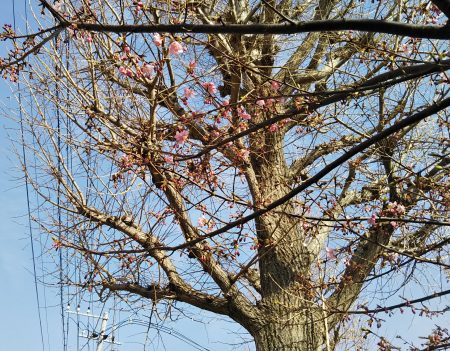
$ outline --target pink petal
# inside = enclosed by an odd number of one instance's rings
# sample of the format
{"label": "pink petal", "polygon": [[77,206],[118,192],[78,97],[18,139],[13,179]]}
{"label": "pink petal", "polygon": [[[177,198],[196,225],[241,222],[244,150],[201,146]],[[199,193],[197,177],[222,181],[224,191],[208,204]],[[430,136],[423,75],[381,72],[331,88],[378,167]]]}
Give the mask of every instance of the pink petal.
{"label": "pink petal", "polygon": [[173,55],[178,55],[183,53],[184,52],[184,48],[183,47],[179,42],[175,41],[169,45],[169,53]]}
{"label": "pink petal", "polygon": [[162,46],[162,39],[159,33],[155,33],[153,36],[153,40],[154,44],[158,47]]}
{"label": "pink petal", "polygon": [[371,217],[368,221],[368,223],[371,225],[375,225],[376,223],[376,215],[374,214],[373,213]]}
{"label": "pink petal", "polygon": [[205,82],[207,83],[202,83],[202,85],[208,92],[208,93],[212,94],[216,93],[217,90],[215,84],[212,82]]}
{"label": "pink petal", "polygon": [[280,87],[280,83],[276,81],[272,80],[271,82],[271,86],[273,90],[278,91]]}
{"label": "pink petal", "polygon": [[187,130],[183,130],[181,131],[177,131],[175,135],[176,144],[181,145],[188,139],[189,133]]}
{"label": "pink petal", "polygon": [[189,88],[185,88],[184,91],[184,96],[187,100],[188,99],[193,96],[195,95],[195,94],[194,90],[193,90]]}
{"label": "pink petal", "polygon": [[146,77],[150,77],[153,74],[154,70],[154,66],[150,64],[146,63],[142,66],[141,72],[142,70],[142,74]]}
{"label": "pink petal", "polygon": [[335,260],[336,258],[336,254],[335,256],[336,252],[335,249],[327,247],[326,249],[326,253],[327,259],[331,260]]}
{"label": "pink petal", "polygon": [[164,155],[164,160],[166,163],[173,164],[173,156],[169,155]]}
{"label": "pink petal", "polygon": [[244,120],[249,120],[251,119],[251,115],[247,113],[244,109],[243,110],[242,108],[238,110],[238,113],[239,117],[243,119]]}
{"label": "pink petal", "polygon": [[127,69],[123,66],[120,66],[119,68],[119,72],[124,75],[126,75],[126,73]]}
{"label": "pink petal", "polygon": [[272,132],[274,132],[278,130],[279,129],[278,124],[274,123],[276,124],[272,124],[269,128],[269,131]]}
{"label": "pink petal", "polygon": [[191,60],[189,63],[188,68],[188,72],[189,74],[193,74],[195,69],[197,65],[197,62],[195,60]]}

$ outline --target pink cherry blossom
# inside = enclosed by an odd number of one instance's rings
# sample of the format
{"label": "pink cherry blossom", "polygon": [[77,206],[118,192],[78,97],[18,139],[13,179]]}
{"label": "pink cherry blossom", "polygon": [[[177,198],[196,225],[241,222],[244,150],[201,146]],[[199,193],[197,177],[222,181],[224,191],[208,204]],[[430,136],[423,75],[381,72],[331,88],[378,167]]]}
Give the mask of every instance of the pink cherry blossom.
{"label": "pink cherry blossom", "polygon": [[199,227],[203,227],[207,225],[208,221],[204,216],[202,216],[198,218],[198,225]]}
{"label": "pink cherry blossom", "polygon": [[279,128],[278,124],[275,123],[275,124],[270,125],[269,130],[270,132],[274,132],[278,130]]}
{"label": "pink cherry blossom", "polygon": [[189,74],[193,74],[195,69],[197,65],[197,62],[195,60],[191,60],[188,65],[188,72]]}
{"label": "pink cherry blossom", "polygon": [[332,260],[336,260],[336,258],[337,260],[336,253],[335,249],[328,247],[326,247],[326,253],[327,259]]}
{"label": "pink cherry blossom", "polygon": [[136,4],[136,8],[135,12],[137,13],[143,9],[144,5],[143,5],[142,1],[138,1]]}
{"label": "pink cherry blossom", "polygon": [[173,156],[169,155],[164,155],[164,160],[166,163],[173,164]]}
{"label": "pink cherry blossom", "polygon": [[120,160],[122,168],[131,168],[133,165],[132,158],[129,156],[128,155],[124,155]]}
{"label": "pink cherry blossom", "polygon": [[404,214],[406,210],[404,206],[401,204],[396,203],[398,202],[394,202],[390,204],[389,205],[389,206],[392,210],[394,212],[399,215],[400,215]]}
{"label": "pink cherry blossom", "polygon": [[399,51],[406,53],[409,53],[409,49],[408,45],[404,43],[404,44],[401,45],[399,49]]}
{"label": "pink cherry blossom", "polygon": [[122,49],[125,54],[129,54],[131,52],[131,48],[127,45],[125,44]]}
{"label": "pink cherry blossom", "polygon": [[389,253],[388,254],[388,260],[392,263],[394,263],[398,261],[399,255],[399,254],[395,252],[391,252]]}
{"label": "pink cherry blossom", "polygon": [[148,78],[153,74],[154,70],[154,65],[146,63],[142,66],[141,70],[143,75]]}
{"label": "pink cherry blossom", "polygon": [[162,45],[162,38],[159,33],[155,33],[153,36],[153,40],[154,44],[158,47],[161,47]]}
{"label": "pink cherry blossom", "polygon": [[210,136],[212,139],[216,139],[221,136],[220,132],[216,130],[212,130],[214,131],[211,131]]}
{"label": "pink cherry blossom", "polygon": [[405,214],[406,210],[405,206],[404,206],[400,204],[398,204],[397,208],[397,212],[400,214]]}
{"label": "pink cherry blossom", "polygon": [[185,89],[184,87],[184,96],[187,100],[188,99],[194,96],[195,95],[195,91],[191,89],[186,87]]}
{"label": "pink cherry blossom", "polygon": [[268,107],[272,106],[276,101],[277,100],[270,98],[272,99],[269,99],[265,100],[265,105]]}
{"label": "pink cherry blossom", "polygon": [[245,161],[247,161],[250,155],[250,153],[248,149],[239,149],[236,153],[236,155],[240,158]]}
{"label": "pink cherry blossom", "polygon": [[368,223],[371,225],[375,225],[376,223],[376,215],[374,214],[373,213],[371,217],[368,221]]}
{"label": "pink cherry blossom", "polygon": [[89,33],[87,33],[84,37],[84,41],[88,43],[92,43],[93,42],[93,38],[91,34]]}
{"label": "pink cherry blossom", "polygon": [[124,75],[130,77],[134,76],[133,75],[133,71],[130,69],[123,66],[120,66],[119,68],[119,72]]}
{"label": "pink cherry blossom", "polygon": [[202,83],[202,86],[207,90],[209,94],[213,94],[216,93],[217,90],[215,84],[212,82],[204,82],[206,83]]}
{"label": "pink cherry blossom", "polygon": [[243,108],[239,108],[241,109],[238,109],[238,116],[244,120],[249,120],[251,119],[251,115],[246,112]]}
{"label": "pink cherry blossom", "polygon": [[397,228],[398,227],[398,223],[394,221],[391,221],[390,223],[393,228]]}
{"label": "pink cherry blossom", "polygon": [[174,55],[178,55],[183,53],[184,51],[183,45],[180,43],[176,41],[173,41],[169,46],[169,54]]}
{"label": "pink cherry blossom", "polygon": [[177,131],[175,135],[175,139],[177,144],[180,145],[184,144],[187,139],[188,139],[189,133],[187,130],[180,130],[182,131]]}
{"label": "pink cherry blossom", "polygon": [[272,80],[271,82],[271,86],[273,90],[278,91],[280,87],[280,83],[276,81]]}
{"label": "pink cherry blossom", "polygon": [[256,104],[260,107],[264,107],[265,105],[265,101],[261,99],[260,99],[256,101]]}

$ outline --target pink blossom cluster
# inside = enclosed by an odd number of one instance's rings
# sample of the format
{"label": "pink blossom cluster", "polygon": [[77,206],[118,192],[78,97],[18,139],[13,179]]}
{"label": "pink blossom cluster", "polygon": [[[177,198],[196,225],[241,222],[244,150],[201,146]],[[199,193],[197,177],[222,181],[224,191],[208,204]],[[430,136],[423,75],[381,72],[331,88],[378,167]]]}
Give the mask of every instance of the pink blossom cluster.
{"label": "pink blossom cluster", "polygon": [[206,82],[201,84],[204,89],[205,87],[205,89],[209,94],[213,94],[217,92],[217,89],[214,83],[212,82]]}
{"label": "pink blossom cluster", "polygon": [[387,207],[384,211],[385,214],[391,216],[400,216],[404,214],[405,214],[406,210],[404,206],[401,204],[396,203],[398,202],[392,202],[388,203]]}
{"label": "pink blossom cluster", "polygon": [[397,262],[399,258],[399,254],[395,252],[389,252],[387,255],[387,257],[388,261],[394,264],[397,263]]}
{"label": "pink blossom cluster", "polygon": [[177,41],[173,41],[169,46],[169,54],[174,55],[179,55],[186,51],[186,47],[185,47],[180,43]]}
{"label": "pink blossom cluster", "polygon": [[127,169],[132,167],[133,165],[133,159],[128,155],[124,155],[121,159],[120,161],[121,165],[122,168]]}
{"label": "pink blossom cluster", "polygon": [[175,135],[176,144],[179,146],[184,144],[188,138],[189,136],[189,131],[185,129],[179,131],[177,131]]}
{"label": "pink blossom cluster", "polygon": [[164,159],[165,162],[169,164],[173,164],[174,162],[173,156],[171,155],[164,155],[163,159]]}
{"label": "pink blossom cluster", "polygon": [[120,66],[119,69],[119,71],[121,74],[131,78],[131,77],[135,76],[134,75],[133,71],[129,68],[124,66]]}
{"label": "pink blossom cluster", "polygon": [[188,65],[187,70],[188,74],[195,76],[193,75],[195,75],[195,71],[197,64],[198,63],[194,60],[191,60]]}
{"label": "pink blossom cluster", "polygon": [[250,153],[248,149],[238,149],[236,152],[236,156],[243,161],[248,161],[248,159],[250,155]]}
{"label": "pink blossom cluster", "polygon": [[279,125],[276,123],[274,123],[270,125],[269,130],[271,132],[275,132],[279,129]]}
{"label": "pink blossom cluster", "polygon": [[372,225],[376,225],[377,222],[376,221],[377,217],[375,213],[373,213],[369,219],[368,222],[368,224]]}
{"label": "pink blossom cluster", "polygon": [[137,0],[133,1],[133,5],[135,6],[135,14],[137,14],[141,11],[143,10],[144,6],[143,2],[141,1],[135,1]]}
{"label": "pink blossom cluster", "polygon": [[84,32],[82,36],[83,40],[87,43],[92,43],[93,41],[93,36],[88,32]]}
{"label": "pink blossom cluster", "polygon": [[144,77],[149,78],[153,75],[154,71],[154,64],[144,63],[142,67],[141,68],[141,72]]}
{"label": "pink blossom cluster", "polygon": [[[169,54],[177,56],[187,51],[187,47],[178,41],[172,41],[169,46],[168,49]],[[162,47],[164,39],[159,33],[155,33],[154,35],[153,33],[153,43],[158,47]]]}
{"label": "pink blossom cluster", "polygon": [[326,247],[326,256],[328,260],[335,260],[337,259],[336,254],[336,250],[332,248],[328,247]]}
{"label": "pink blossom cluster", "polygon": [[187,99],[191,98],[191,97],[195,96],[195,92],[194,90],[187,87],[185,88],[184,89],[184,98]]}
{"label": "pink blossom cluster", "polygon": [[157,47],[161,47],[163,42],[163,39],[159,33],[155,33],[153,36],[153,42]]}
{"label": "pink blossom cluster", "polygon": [[[395,217],[399,217],[405,214],[406,210],[405,206],[394,201],[395,202],[389,202],[384,210],[380,212],[380,216]],[[375,213],[373,213],[369,219],[368,224],[372,225],[376,225],[377,221],[376,222],[377,217]],[[398,225],[398,222],[392,221],[390,223],[395,229]]]}
{"label": "pink blossom cluster", "polygon": [[273,80],[269,83],[271,83],[271,87],[274,91],[278,91],[280,89],[281,85],[279,82]]}
{"label": "pink blossom cluster", "polygon": [[239,107],[237,111],[238,112],[238,116],[242,119],[245,120],[249,120],[251,119],[251,115],[248,113],[247,112],[243,107]]}
{"label": "pink blossom cluster", "polygon": [[208,219],[206,218],[202,215],[203,216],[199,217],[197,222],[199,227],[203,227],[207,225],[208,223]]}

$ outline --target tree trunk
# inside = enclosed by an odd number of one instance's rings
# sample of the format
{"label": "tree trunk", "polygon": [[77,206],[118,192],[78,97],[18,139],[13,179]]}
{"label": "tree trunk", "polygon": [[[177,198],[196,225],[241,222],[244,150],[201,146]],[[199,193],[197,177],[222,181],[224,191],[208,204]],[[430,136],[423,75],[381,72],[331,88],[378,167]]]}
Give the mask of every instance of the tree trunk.
{"label": "tree trunk", "polygon": [[[258,249],[261,290],[261,299],[258,306],[262,316],[256,328],[250,331],[255,341],[257,351],[319,351],[324,341],[324,327],[322,315],[318,312],[313,285],[311,279],[311,264],[314,258],[304,244],[305,234],[300,221],[290,214],[295,213],[295,204],[289,201],[275,211],[265,214],[255,219],[256,231],[260,245]],[[284,157],[284,141],[281,133],[268,133],[258,132],[250,135],[252,149],[258,151],[252,154],[252,166],[257,178],[258,191],[254,195],[254,202],[263,205],[277,200],[287,194],[291,190],[286,179],[286,171],[287,167]]]}
{"label": "tree trunk", "polygon": [[274,321],[270,321],[254,334],[254,337],[257,351],[315,351],[320,350],[323,343],[323,337],[322,335],[323,329],[320,324],[320,320],[314,321],[311,315],[309,319],[308,316],[290,313],[288,316],[284,316],[283,320]]}
{"label": "tree trunk", "polygon": [[298,225],[284,215],[276,215],[270,214],[256,220],[260,238],[268,238],[267,241],[272,240],[276,245],[268,244],[260,249],[260,256],[259,264],[261,275],[261,287],[262,299],[260,303],[260,308],[265,317],[259,329],[253,334],[257,351],[318,351],[324,340],[324,322],[318,306],[316,305],[310,277],[310,266],[311,258],[300,240],[302,233]]}

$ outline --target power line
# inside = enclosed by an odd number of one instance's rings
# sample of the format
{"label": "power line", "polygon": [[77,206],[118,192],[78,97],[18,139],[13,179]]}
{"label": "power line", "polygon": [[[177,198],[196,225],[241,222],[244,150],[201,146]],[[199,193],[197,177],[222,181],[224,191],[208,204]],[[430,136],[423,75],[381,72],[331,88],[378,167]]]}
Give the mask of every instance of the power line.
{"label": "power line", "polygon": [[[22,108],[23,110],[22,98],[20,88],[20,82],[18,82],[18,91],[19,113],[20,127],[21,135],[22,151],[23,165],[25,172],[25,185],[27,206],[28,226],[31,247],[33,268],[34,284],[37,306],[40,332],[41,340],[41,346],[43,351],[45,350],[45,345],[44,341],[43,332],[40,301],[39,292],[37,281],[36,263],[35,256],[34,239],[32,227],[31,214],[30,203],[29,188],[27,170],[27,164],[25,146],[25,141]],[[13,17],[13,21],[14,31],[16,30],[16,13],[15,4],[14,0],[12,0]],[[26,2],[25,4],[25,11],[26,9]],[[26,14],[26,19],[27,17],[27,11]]]}
{"label": "power line", "polygon": [[[62,167],[61,166],[61,161],[60,157],[61,153],[61,123],[59,102],[60,100],[58,82],[60,77],[60,73],[61,67],[55,62],[55,69],[57,77],[55,88],[56,88],[56,99],[58,103],[56,108],[57,126],[57,164],[58,174],[61,174]],[[67,349],[66,327],[65,323],[64,298],[64,291],[63,282],[64,274],[62,262],[63,262],[62,249],[60,247],[59,254],[59,277],[61,318],[62,325],[63,343],[63,350],[66,351]],[[57,208],[58,230],[58,239],[61,243],[62,235],[62,230],[61,225],[62,221],[61,206],[61,185],[59,180],[57,186]]]}

